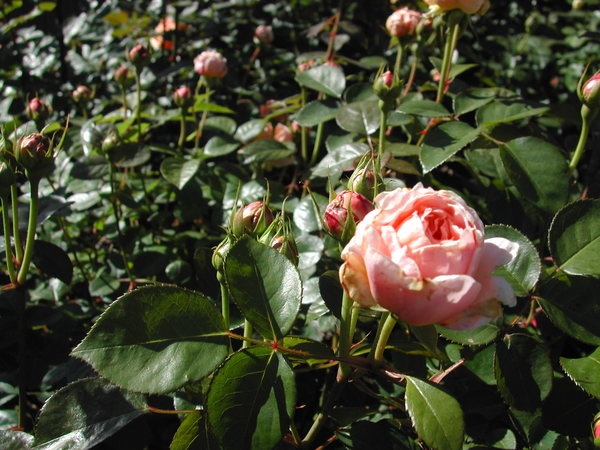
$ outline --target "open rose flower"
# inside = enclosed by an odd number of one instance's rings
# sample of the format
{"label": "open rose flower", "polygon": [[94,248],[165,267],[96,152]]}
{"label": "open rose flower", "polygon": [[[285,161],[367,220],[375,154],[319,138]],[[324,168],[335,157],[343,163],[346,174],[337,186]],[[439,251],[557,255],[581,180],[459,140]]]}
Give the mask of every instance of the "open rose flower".
{"label": "open rose flower", "polygon": [[454,329],[468,329],[482,325],[501,316],[501,305],[513,306],[517,303],[513,290],[503,278],[491,275],[495,268],[509,262],[515,249],[511,242],[502,238],[484,239],[483,225],[475,211],[453,192],[426,188],[419,183],[412,189],[402,188],[379,194],[375,200],[376,208],[357,225],[356,233],[342,252],[344,263],[339,270],[342,285],[352,300],[366,307],[378,305],[392,312],[401,320],[413,325],[439,324]]}

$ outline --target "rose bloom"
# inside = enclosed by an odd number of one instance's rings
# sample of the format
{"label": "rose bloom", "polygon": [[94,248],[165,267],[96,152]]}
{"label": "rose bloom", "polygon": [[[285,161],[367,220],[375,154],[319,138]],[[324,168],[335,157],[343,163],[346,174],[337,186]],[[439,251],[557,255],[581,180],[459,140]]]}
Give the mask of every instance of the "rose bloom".
{"label": "rose bloom", "polygon": [[459,9],[468,14],[472,14],[477,13],[481,15],[485,13],[489,8],[490,4],[489,0],[424,0],[429,5],[438,7],[441,11],[446,11],[455,9]]}
{"label": "rose bloom", "polygon": [[209,78],[223,78],[227,72],[227,60],[221,53],[211,50],[206,50],[194,58],[194,71],[200,75]]}
{"label": "rose bloom", "polygon": [[156,35],[150,38],[150,45],[156,50],[164,49],[167,50],[172,50],[174,45],[172,41],[164,39],[164,37],[167,33],[177,31],[177,30],[182,31],[187,29],[186,25],[181,23],[177,23],[171,18],[167,17],[160,20],[155,29]]}
{"label": "rose bloom", "polygon": [[501,305],[513,306],[517,303],[514,292],[506,280],[492,275],[493,269],[510,261],[515,245],[503,238],[484,239],[483,224],[475,212],[457,195],[450,191],[425,188],[420,182],[412,189],[402,188],[379,194],[375,200],[376,208],[357,225],[356,233],[342,252],[344,263],[340,269],[340,278],[344,288],[352,300],[366,307],[379,306],[390,311],[406,323],[418,326],[436,324],[455,329],[468,329],[482,325],[501,316]]}
{"label": "rose bloom", "polygon": [[400,37],[414,34],[421,19],[421,13],[417,11],[412,10],[407,7],[403,7],[395,11],[390,15],[386,21],[386,29],[391,36]]}

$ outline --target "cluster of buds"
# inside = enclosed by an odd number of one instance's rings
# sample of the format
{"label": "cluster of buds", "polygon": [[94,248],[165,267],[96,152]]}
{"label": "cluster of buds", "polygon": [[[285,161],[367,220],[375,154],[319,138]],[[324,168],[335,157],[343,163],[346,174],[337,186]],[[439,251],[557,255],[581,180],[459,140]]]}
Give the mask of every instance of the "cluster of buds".
{"label": "cluster of buds", "polygon": [[285,255],[294,265],[298,264],[299,257],[298,252],[291,228],[282,215],[274,215],[272,211],[264,201],[254,201],[238,209],[233,213],[228,234],[225,238],[214,250],[212,260],[213,267],[221,273],[227,253],[236,240],[244,236],[249,236]]}
{"label": "cluster of buds", "polygon": [[256,45],[269,45],[273,42],[274,38],[272,27],[268,25],[258,25],[254,32],[254,40]]}
{"label": "cluster of buds", "polygon": [[398,38],[406,36],[413,36],[416,32],[422,18],[422,14],[418,11],[412,10],[407,7],[403,7],[395,11],[390,15],[386,21],[386,28],[390,36]]}
{"label": "cluster of buds", "polygon": [[366,197],[354,191],[348,190],[344,190],[336,195],[334,199],[327,205],[324,215],[324,220],[327,230],[331,236],[340,242],[345,245],[354,234],[357,224],[370,212],[374,209],[373,203]]}
{"label": "cluster of buds", "polygon": [[205,50],[194,58],[194,71],[205,78],[218,79],[222,78],[226,75],[228,70],[226,58],[219,52],[212,50]]}

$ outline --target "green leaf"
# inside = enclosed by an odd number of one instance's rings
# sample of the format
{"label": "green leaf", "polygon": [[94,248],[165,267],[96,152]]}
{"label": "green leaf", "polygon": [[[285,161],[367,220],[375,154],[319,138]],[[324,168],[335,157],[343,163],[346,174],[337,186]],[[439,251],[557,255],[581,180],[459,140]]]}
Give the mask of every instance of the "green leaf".
{"label": "green leaf", "polygon": [[340,98],[346,87],[346,82],[343,70],[339,66],[320,65],[301,72],[298,72],[296,76],[296,81],[301,85],[336,98]]}
{"label": "green leaf", "polygon": [[48,276],[57,278],[66,284],[70,284],[73,276],[73,266],[67,253],[60,247],[52,243],[40,240],[35,240],[33,257],[33,261],[37,268]]}
{"label": "green leaf", "polygon": [[510,179],[521,195],[544,211],[553,213],[562,207],[566,201],[568,196],[569,180],[567,163],[559,149],[547,142],[535,137],[523,137],[511,141],[500,147],[501,160]]}
{"label": "green leaf", "polygon": [[600,345],[600,303],[597,298],[600,291],[600,279],[589,277],[573,277],[564,279],[552,278],[540,284],[540,290],[541,298],[537,298],[544,311],[554,325],[564,332],[578,340],[596,346]]}
{"label": "green leaf", "polygon": [[346,131],[354,133],[369,135],[376,131],[379,127],[381,119],[381,111],[376,100],[370,100],[352,103],[345,105],[337,111],[336,118],[337,124]]}
{"label": "green leaf", "polygon": [[206,415],[198,411],[194,411],[186,416],[177,430],[170,445],[169,450],[204,450],[216,447],[215,443],[211,441],[206,428]]}
{"label": "green leaf", "polygon": [[311,127],[327,121],[333,119],[338,111],[339,105],[335,100],[329,99],[327,100],[318,100],[310,102],[303,107],[298,113],[296,120],[302,127]]}
{"label": "green leaf", "polygon": [[231,355],[214,375],[208,391],[205,405],[210,429],[223,450],[273,449],[288,431],[289,424],[296,405],[296,389],[293,371],[282,355],[265,347],[256,347],[239,351]]}
{"label": "green leaf", "polygon": [[243,164],[248,164],[272,161],[280,160],[291,156],[295,153],[295,149],[287,147],[284,143],[271,139],[260,139],[249,144],[241,149],[238,153]]}
{"label": "green leaf", "polygon": [[86,361],[102,376],[124,388],[147,393],[169,393],[192,381],[198,381],[211,373],[227,356],[229,343],[222,317],[211,301],[199,293],[172,286],[151,286],[137,289],[124,295],[111,304],[99,318],[83,341],[72,351],[72,355]]}
{"label": "green leaf", "polygon": [[488,128],[492,128],[499,124],[511,122],[542,114],[548,110],[548,107],[534,107],[527,103],[495,100],[487,104],[477,110],[476,119],[478,125]]}
{"label": "green leaf", "polygon": [[223,156],[229,154],[233,152],[239,147],[239,143],[231,137],[227,136],[214,136],[207,142],[204,148],[204,155],[208,157],[214,157]]}
{"label": "green leaf", "polygon": [[496,344],[495,368],[496,378],[499,391],[504,399],[512,406],[519,410],[528,411],[534,411],[541,405],[541,401],[548,395],[552,387],[553,369],[548,348],[542,343],[527,335],[513,334],[507,336]]}
{"label": "green leaf", "polygon": [[447,117],[452,114],[441,104],[431,100],[413,99],[401,103],[398,107],[397,110],[408,114],[417,115],[428,117]]}
{"label": "green leaf", "polygon": [[471,88],[461,92],[453,99],[453,107],[455,115],[459,116],[468,112],[473,111],[492,101],[497,95],[497,88]]}
{"label": "green leaf", "polygon": [[[327,197],[315,193],[314,198],[310,196],[305,196],[296,206],[293,213],[293,219],[294,225],[302,231],[309,233],[322,229],[322,220],[321,215],[323,214],[328,203]],[[315,200],[319,203],[315,206]]]}
{"label": "green leaf", "polygon": [[185,160],[180,158],[171,157],[165,159],[161,164],[160,169],[161,175],[168,181],[180,190],[194,177],[197,172],[200,165],[200,161],[196,159]]}
{"label": "green leaf", "polygon": [[440,165],[477,138],[479,134],[479,130],[471,127],[465,123],[458,121],[451,121],[444,123],[428,132],[420,156],[421,164],[425,173],[429,172]]}
{"label": "green leaf", "polygon": [[329,361],[334,358],[334,354],[331,348],[323,343],[312,340],[303,336],[285,336],[280,342],[279,346],[293,351],[285,354],[289,359],[302,360],[309,364],[315,364]]}
{"label": "green leaf", "polygon": [[457,401],[451,396],[432,383],[414,377],[406,376],[406,391],[405,396],[406,408],[420,438],[429,446],[438,450],[455,450],[462,449],[464,432],[464,423],[462,411]]}
{"label": "green leaf", "polygon": [[331,150],[328,153],[311,172],[311,178],[317,177],[330,178],[337,178],[341,175],[343,171],[350,170],[354,168],[356,160],[368,151],[368,146],[360,142],[356,142],[342,145]]}
{"label": "green leaf", "polygon": [[555,263],[562,270],[570,274],[579,275],[600,275],[600,199],[595,199],[575,201],[559,210],[552,221],[549,232],[549,248]]}
{"label": "green leaf", "polygon": [[485,227],[485,238],[488,239],[498,237],[504,238],[510,241],[518,247],[510,262],[496,269],[493,275],[499,275],[506,279],[511,285],[517,296],[527,296],[530,291],[534,288],[539,278],[541,270],[541,262],[537,250],[528,238],[516,229],[505,225],[493,225]]}
{"label": "green leaf", "polygon": [[44,405],[40,413],[35,430],[35,450],[80,450],[92,448],[114,434],[120,429],[138,417],[147,412],[147,407],[144,396],[140,394],[124,391],[99,378],[87,378],[72,383],[61,389],[51,396]]}
{"label": "green leaf", "polygon": [[234,137],[237,140],[243,143],[247,143],[261,134],[264,130],[266,124],[265,120],[261,119],[254,119],[240,125],[235,132]]}
{"label": "green leaf", "polygon": [[231,295],[237,305],[244,315],[254,326],[256,331],[268,339],[280,339],[289,332],[295,320],[300,307],[302,296],[302,283],[297,269],[286,256],[267,246],[248,237],[243,237],[232,246],[227,255],[224,264],[225,278]]}
{"label": "green leaf", "polygon": [[581,358],[570,358],[560,357],[560,363],[567,374],[574,382],[591,395],[600,400],[600,347],[588,356]]}
{"label": "green leaf", "polygon": [[32,435],[24,432],[18,431],[0,430],[0,441],[2,445],[3,450],[27,450],[31,449],[34,440]]}
{"label": "green leaf", "polygon": [[473,346],[485,345],[495,339],[499,331],[499,327],[491,323],[489,323],[480,327],[469,330],[457,330],[445,328],[438,325],[436,325],[437,331],[444,337],[450,341],[464,345]]}

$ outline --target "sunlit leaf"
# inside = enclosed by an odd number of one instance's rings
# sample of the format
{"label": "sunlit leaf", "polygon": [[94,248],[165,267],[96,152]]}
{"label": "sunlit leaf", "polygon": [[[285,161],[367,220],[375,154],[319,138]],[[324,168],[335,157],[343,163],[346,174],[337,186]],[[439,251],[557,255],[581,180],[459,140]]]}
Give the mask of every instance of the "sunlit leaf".
{"label": "sunlit leaf", "polygon": [[598,348],[588,356],[580,358],[572,358],[560,357],[560,363],[567,374],[573,381],[587,392],[600,400],[600,348]]}

